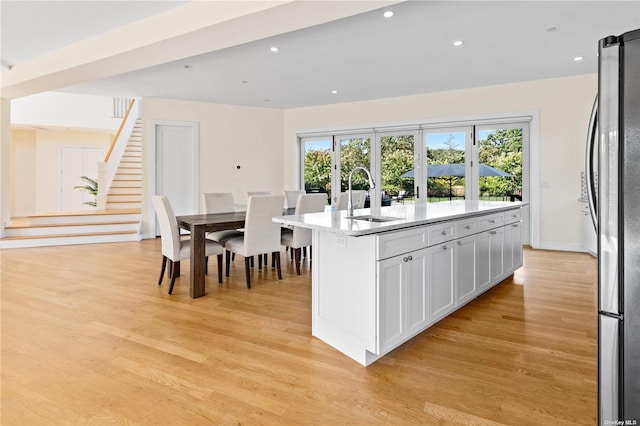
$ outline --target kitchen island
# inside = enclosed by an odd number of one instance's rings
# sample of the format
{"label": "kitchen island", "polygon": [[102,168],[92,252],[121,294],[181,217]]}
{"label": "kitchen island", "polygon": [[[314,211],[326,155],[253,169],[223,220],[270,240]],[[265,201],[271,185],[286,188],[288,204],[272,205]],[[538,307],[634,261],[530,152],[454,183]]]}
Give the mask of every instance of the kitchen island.
{"label": "kitchen island", "polygon": [[356,219],[348,218],[345,211],[338,211],[279,217],[273,220],[283,224],[310,228],[313,234],[312,291],[312,334],[363,365],[368,365],[513,274],[522,264],[522,202],[455,201],[429,204],[425,206],[403,205],[386,207],[374,212],[364,209],[355,211]]}

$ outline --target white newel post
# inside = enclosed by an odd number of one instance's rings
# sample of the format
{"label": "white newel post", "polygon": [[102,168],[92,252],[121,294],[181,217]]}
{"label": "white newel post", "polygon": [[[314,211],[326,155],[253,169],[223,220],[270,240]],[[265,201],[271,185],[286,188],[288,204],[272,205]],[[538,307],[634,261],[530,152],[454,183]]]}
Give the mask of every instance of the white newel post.
{"label": "white newel post", "polygon": [[98,162],[98,188],[96,210],[106,210],[108,185],[109,185],[107,174],[107,165],[104,161]]}

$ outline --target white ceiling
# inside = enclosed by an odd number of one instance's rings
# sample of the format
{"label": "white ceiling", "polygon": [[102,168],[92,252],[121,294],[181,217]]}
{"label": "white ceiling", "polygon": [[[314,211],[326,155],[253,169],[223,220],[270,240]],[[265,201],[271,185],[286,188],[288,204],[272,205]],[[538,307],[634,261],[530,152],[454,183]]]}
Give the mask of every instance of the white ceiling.
{"label": "white ceiling", "polygon": [[[197,101],[277,108],[291,108],[468,88],[597,72],[597,41],[606,36],[640,28],[640,1],[546,1],[406,1],[380,9],[184,59],[174,60],[158,65],[58,89],[67,92],[113,96],[172,98]],[[2,68],[14,66],[60,48],[181,5],[187,2],[133,1],[36,2],[2,0],[0,4]],[[176,42],[172,44],[177,59],[185,47]],[[391,19],[382,18],[382,11],[389,9],[396,13]],[[462,47],[453,47],[453,40],[464,40]],[[337,2],[324,2],[324,8],[336,7]],[[270,53],[269,47],[279,46],[279,53]],[[576,56],[585,57],[581,62],[573,61]]]}

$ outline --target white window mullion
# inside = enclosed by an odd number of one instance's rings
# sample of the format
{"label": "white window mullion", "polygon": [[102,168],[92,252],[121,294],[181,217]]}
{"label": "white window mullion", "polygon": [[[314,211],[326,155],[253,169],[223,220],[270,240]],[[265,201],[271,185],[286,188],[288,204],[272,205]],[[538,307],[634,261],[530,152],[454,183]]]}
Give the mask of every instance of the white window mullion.
{"label": "white window mullion", "polygon": [[467,154],[465,164],[466,173],[465,198],[468,200],[475,200],[479,199],[479,166],[478,145],[476,131],[476,126],[471,126],[466,139],[466,150]]}

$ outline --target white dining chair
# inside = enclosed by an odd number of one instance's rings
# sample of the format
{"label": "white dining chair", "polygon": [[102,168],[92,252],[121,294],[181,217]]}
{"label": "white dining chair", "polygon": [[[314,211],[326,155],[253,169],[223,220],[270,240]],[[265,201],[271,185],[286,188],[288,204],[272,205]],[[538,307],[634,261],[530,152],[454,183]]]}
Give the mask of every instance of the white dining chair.
{"label": "white dining chair", "polygon": [[[203,193],[202,196],[201,213],[228,213],[236,211],[233,193],[229,192],[225,192],[223,193]],[[242,230],[221,230],[207,233],[206,238],[216,242],[223,246],[226,241],[232,238],[241,237],[243,234]],[[231,260],[235,260],[235,255],[234,253]]]}
{"label": "white dining chair", "polygon": [[[353,190],[352,193],[353,200],[353,204],[354,208],[364,208],[365,201],[366,197],[366,190]],[[338,194],[338,198],[335,210],[347,210],[348,206],[348,192],[342,192]]]}
{"label": "white dining chair", "polygon": [[[158,285],[161,285],[166,268],[167,260],[169,260],[169,268],[168,272],[171,279],[170,287],[168,293],[172,294],[176,278],[180,273],[180,261],[191,258],[190,239],[181,239],[175,215],[172,208],[171,204],[166,196],[154,196],[152,200],[160,226],[162,259],[161,272]],[[218,282],[222,284],[222,257],[223,249],[221,245],[215,242],[209,240],[205,240],[205,256],[207,260],[209,256],[216,255],[218,262]]]}
{"label": "white dining chair", "polygon": [[291,208],[295,208],[297,205],[298,196],[300,195],[304,195],[306,192],[303,190],[286,190],[284,191],[285,195],[285,203],[284,208],[287,209]]}
{"label": "white dining chair", "polygon": [[[282,228],[281,235],[281,244],[292,249],[293,249],[295,265],[297,274],[300,275],[301,250],[305,247],[310,247],[312,243],[312,234],[311,229],[304,228],[297,226],[293,226],[292,229]],[[323,193],[316,193],[312,194],[305,194],[298,197],[295,214],[297,215],[318,212],[323,212],[327,201],[327,196]]]}
{"label": "white dining chair", "polygon": [[[245,258],[245,268],[247,288],[251,288],[250,260],[254,256],[271,252],[276,265],[279,279],[282,279],[280,259],[280,225],[272,221],[273,216],[281,216],[284,199],[284,195],[258,195],[249,197],[248,202],[243,236],[227,240],[224,245],[226,251],[239,254]],[[227,276],[229,273],[229,258],[227,252]]]}
{"label": "white dining chair", "polygon": [[[201,209],[202,213],[210,213],[214,214],[219,213],[226,213],[235,212],[235,203],[233,193],[227,192],[225,193],[203,193]],[[238,230],[223,230],[219,231],[215,231],[207,234],[207,238],[224,245],[224,241],[233,238],[242,236],[242,231]]]}

